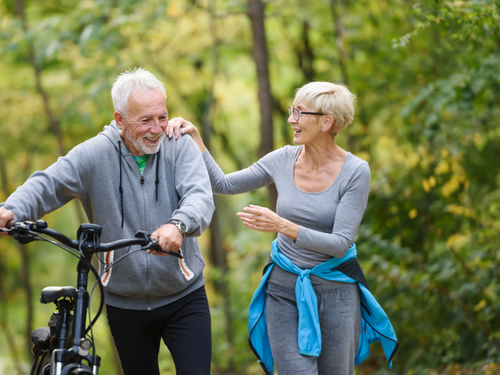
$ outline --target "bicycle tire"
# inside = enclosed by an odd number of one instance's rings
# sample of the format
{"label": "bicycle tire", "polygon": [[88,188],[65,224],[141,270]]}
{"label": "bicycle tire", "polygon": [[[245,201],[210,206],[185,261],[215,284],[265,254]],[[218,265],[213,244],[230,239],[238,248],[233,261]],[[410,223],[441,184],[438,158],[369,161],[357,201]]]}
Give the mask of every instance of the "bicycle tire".
{"label": "bicycle tire", "polygon": [[75,363],[73,364],[68,364],[64,366],[62,370],[61,375],[93,375],[92,371],[89,367],[82,364]]}
{"label": "bicycle tire", "polygon": [[83,369],[77,369],[70,372],[69,375],[93,375],[93,372],[89,370]]}
{"label": "bicycle tire", "polygon": [[50,375],[51,350],[46,350],[41,357],[40,361],[37,366],[36,375]]}

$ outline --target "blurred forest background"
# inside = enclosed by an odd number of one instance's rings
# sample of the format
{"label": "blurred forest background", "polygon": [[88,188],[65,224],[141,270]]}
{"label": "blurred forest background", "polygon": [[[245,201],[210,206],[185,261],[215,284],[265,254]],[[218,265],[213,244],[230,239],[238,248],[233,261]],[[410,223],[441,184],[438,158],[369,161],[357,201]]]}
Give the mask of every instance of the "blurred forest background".
{"label": "blurred forest background", "polygon": [[[357,374],[500,374],[500,188],[499,158],[500,142],[500,25],[499,1],[377,0],[0,0],[0,202],[4,200],[36,170],[45,168],[77,144],[97,134],[113,117],[110,87],[119,73],[137,65],[148,69],[166,84],[170,117],[183,116],[198,125],[213,155],[227,173],[247,166],[271,150],[291,143],[292,133],[286,119],[296,89],[311,80],[323,80],[346,84],[358,98],[355,121],[338,137],[339,145],[371,163],[372,178],[369,204],[357,236],[358,255],[372,291],[390,317],[401,344],[390,372],[379,344],[372,345],[370,357],[356,368]],[[263,374],[247,343],[247,309],[275,235],[249,231],[234,214],[250,203],[274,207],[275,191],[263,190],[234,197],[216,197],[217,213],[209,230],[199,239],[207,264],[206,272],[213,327],[213,374]],[[76,260],[56,247],[37,244],[21,246],[9,238],[0,239],[0,374],[23,374],[30,365],[29,332],[46,324],[53,308],[38,303],[43,286],[76,284]],[[121,374],[104,314],[95,329],[98,353],[103,357],[101,374]],[[84,216],[79,204],[71,204],[45,218],[49,225],[73,237]],[[176,373],[165,347],[159,356],[163,375]],[[98,291],[93,298],[93,311],[98,306]]]}

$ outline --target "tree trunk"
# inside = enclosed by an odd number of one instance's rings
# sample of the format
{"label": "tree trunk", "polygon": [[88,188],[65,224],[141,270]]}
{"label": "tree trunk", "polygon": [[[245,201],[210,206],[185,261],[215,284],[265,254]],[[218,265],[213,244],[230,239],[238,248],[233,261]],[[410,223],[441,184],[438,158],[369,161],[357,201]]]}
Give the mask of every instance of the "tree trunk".
{"label": "tree trunk", "polygon": [[27,353],[31,353],[32,344],[30,334],[32,330],[33,320],[33,314],[34,310],[33,303],[33,295],[32,288],[30,280],[30,271],[29,266],[30,266],[28,250],[26,246],[18,243],[18,248],[21,255],[22,263],[22,280],[26,295],[27,317],[26,316],[25,329],[27,334],[26,337],[26,347]]}
{"label": "tree trunk", "polygon": [[[11,359],[15,369],[17,375],[22,375],[21,360],[14,340],[14,336],[10,329],[10,326],[8,318],[8,301],[7,294],[3,285],[3,275],[5,275],[5,271],[3,261],[0,255],[0,330],[4,333]],[[5,180],[3,180],[3,171],[1,174],[3,182],[3,189],[7,188],[6,187]],[[0,172],[1,172],[3,160],[0,154]]]}
{"label": "tree trunk", "polygon": [[[28,48],[28,59],[33,70],[37,92],[41,96],[44,110],[48,123],[50,132],[53,133],[56,138],[58,146],[59,155],[62,156],[66,155],[64,144],[63,136],[61,128],[60,120],[54,115],[50,105],[49,95],[47,93],[41,82],[41,70],[36,61],[34,47],[32,43],[29,43]],[[25,15],[23,0],[15,0],[15,5],[16,11],[22,22],[22,26],[25,33],[28,31],[28,27]],[[81,204],[75,200],[77,218],[80,223],[86,222],[86,221],[81,208]]]}
{"label": "tree trunk", "polygon": [[[33,314],[32,289],[29,276],[30,276],[29,269],[29,255],[26,246],[21,244],[17,243],[22,262],[22,281],[26,294],[26,301],[27,315],[25,324],[26,334],[26,339],[25,346],[27,354],[31,352],[32,342],[31,344],[30,334],[32,330]],[[2,190],[6,198],[11,194],[8,184],[7,172],[4,157],[0,153],[0,177],[2,184]],[[7,319],[7,315],[2,317],[2,325],[5,325],[5,330],[6,335],[9,335],[8,331]],[[0,292],[0,296],[5,297],[5,291]],[[17,357],[17,353],[12,355]],[[2,281],[0,278],[0,285]]]}
{"label": "tree trunk", "polygon": [[5,160],[2,154],[0,152],[0,175],[1,189],[4,194],[6,200],[9,195],[10,189],[9,190],[7,170]]}
{"label": "tree trunk", "polygon": [[[338,62],[342,77],[342,83],[347,86],[349,86],[349,79],[347,71],[347,65],[348,55],[344,48],[344,28],[343,23],[344,5],[343,0],[331,0],[330,2],[334,25],[335,33],[335,41],[338,57]],[[355,138],[350,130],[347,134],[347,147],[349,151],[354,152],[355,144]]]}
{"label": "tree trunk", "polygon": [[[259,156],[262,157],[274,150],[273,139],[273,121],[272,116],[274,104],[274,100],[271,91],[269,76],[268,61],[268,54],[264,22],[264,5],[261,0],[248,0],[248,15],[251,21],[252,34],[253,38],[253,56],[256,66],[258,86],[258,96],[260,105],[261,125],[261,140],[259,150]],[[272,211],[276,210],[277,193],[274,183],[268,187],[269,204]]]}
{"label": "tree trunk", "polygon": [[[36,86],[37,91],[42,98],[44,111],[47,117],[50,131],[55,135],[58,143],[59,154],[64,156],[65,152],[63,145],[63,139],[60,124],[60,120],[55,117],[51,109],[48,95],[41,83],[41,72],[40,68],[36,62],[33,43],[29,43],[28,48],[28,58],[34,73]],[[23,0],[15,0],[15,5],[16,11],[21,20],[23,29],[25,33],[28,31],[28,27],[25,15]]]}
{"label": "tree trunk", "polygon": [[[14,341],[14,336],[10,329],[8,318],[8,312],[7,308],[8,304],[5,296],[5,292],[3,288],[3,281],[0,275],[0,330],[4,333],[6,340],[11,359],[17,374],[22,375],[21,361],[16,345]],[[0,268],[3,268],[1,262],[0,264]],[[1,276],[3,273],[3,269],[0,273]]]}
{"label": "tree trunk", "polygon": [[[230,348],[234,347],[234,337],[232,327],[232,316],[230,308],[230,294],[227,282],[228,267],[227,263],[226,254],[224,250],[218,211],[215,210],[210,226],[210,260],[212,265],[221,271],[222,277],[214,282],[215,289],[222,294],[224,303],[225,328],[227,341]],[[210,27],[210,31],[213,39],[213,43],[211,48],[212,62],[212,78],[207,91],[207,97],[203,114],[202,129],[204,138],[204,142],[207,148],[210,149],[210,140],[212,132],[211,115],[214,102],[214,82],[218,74],[219,60],[218,48],[219,42],[215,25],[215,1],[211,0],[209,3]],[[233,357],[234,356],[228,355],[228,369],[229,373],[236,373],[236,368]],[[213,197],[216,207],[219,206],[217,197]]]}
{"label": "tree trunk", "polygon": [[314,60],[314,53],[311,47],[309,37],[309,33],[310,27],[309,22],[305,19],[302,26],[302,44],[297,46],[295,49],[297,56],[299,67],[303,74],[307,82],[313,81],[315,77],[315,73],[313,64]]}
{"label": "tree trunk", "polygon": [[[65,154],[63,143],[63,138],[59,120],[54,115],[51,109],[48,95],[41,83],[41,71],[36,61],[33,43],[29,43],[28,48],[28,59],[33,71],[35,79],[36,89],[38,93],[42,98],[43,106],[48,122],[50,131],[55,135],[58,145],[58,149],[61,156]],[[28,351],[31,351],[31,346],[30,333],[32,330],[32,323],[34,311],[34,307],[32,301],[32,290],[29,275],[29,254],[25,245],[19,245],[19,249],[21,254],[23,275],[22,276],[27,299],[27,308],[26,333]],[[25,14],[25,10],[23,0],[15,0],[15,8],[18,15],[20,17],[22,26],[25,33],[29,32]],[[84,220],[80,207],[80,203],[76,202],[77,206],[77,216],[82,223]]]}
{"label": "tree trunk", "polygon": [[343,83],[347,86],[349,85],[349,81],[347,71],[347,58],[348,56],[344,48],[344,39],[343,41],[344,33],[344,29],[342,20],[344,8],[343,0],[331,0],[330,4],[333,17],[336,41],[335,42],[338,55],[338,61],[341,72],[342,78]]}

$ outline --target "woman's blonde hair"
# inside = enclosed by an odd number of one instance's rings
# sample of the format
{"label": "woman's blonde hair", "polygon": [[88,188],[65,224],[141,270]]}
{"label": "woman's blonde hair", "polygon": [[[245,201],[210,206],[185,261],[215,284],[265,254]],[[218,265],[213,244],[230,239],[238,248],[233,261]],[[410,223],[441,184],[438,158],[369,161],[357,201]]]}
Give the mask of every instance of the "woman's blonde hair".
{"label": "woman's blonde hair", "polygon": [[349,91],[345,86],[328,82],[312,82],[303,86],[297,90],[294,101],[294,106],[298,103],[305,100],[305,103],[312,106],[316,112],[334,116],[334,123],[330,133],[335,136],[352,122],[354,118],[354,104],[356,100],[356,96]]}

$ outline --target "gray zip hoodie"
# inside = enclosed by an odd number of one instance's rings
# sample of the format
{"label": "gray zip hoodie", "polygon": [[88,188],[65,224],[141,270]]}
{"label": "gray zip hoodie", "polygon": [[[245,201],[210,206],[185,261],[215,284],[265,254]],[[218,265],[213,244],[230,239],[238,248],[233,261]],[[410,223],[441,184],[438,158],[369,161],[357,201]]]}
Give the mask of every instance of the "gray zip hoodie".
{"label": "gray zip hoodie", "polygon": [[[105,302],[115,307],[138,310],[154,309],[179,299],[204,285],[203,270],[205,265],[196,239],[209,225],[214,209],[212,193],[208,174],[200,152],[191,137],[169,138],[165,136],[158,154],[150,155],[142,177],[132,154],[126,148],[118,133],[118,128],[114,121],[95,137],[77,146],[44,171],[36,172],[0,206],[12,211],[16,221],[36,220],[64,205],[75,198],[81,201],[89,222],[103,226],[101,241],[105,243],[133,237],[138,229],[152,233],[172,218],[180,220],[187,225],[187,233],[181,248],[185,257],[182,261],[172,256],[157,256],[140,251],[124,258],[102,276],[105,287]],[[99,255],[107,264],[140,247],[134,246]]]}

